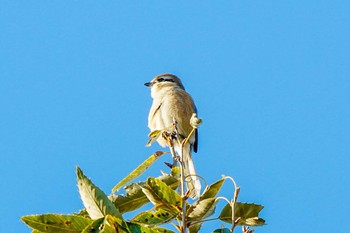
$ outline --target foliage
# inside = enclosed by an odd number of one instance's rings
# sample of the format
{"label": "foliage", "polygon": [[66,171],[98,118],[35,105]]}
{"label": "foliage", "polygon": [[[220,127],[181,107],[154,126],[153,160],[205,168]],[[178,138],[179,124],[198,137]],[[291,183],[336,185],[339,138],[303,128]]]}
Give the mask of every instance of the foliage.
{"label": "foliage", "polygon": [[[207,186],[198,200],[191,204],[184,198],[179,195],[176,191],[180,184],[177,169],[179,168],[174,166],[172,174],[168,174],[164,173],[160,176],[156,178],[150,177],[144,182],[132,183],[124,187],[125,195],[121,194],[112,194],[108,196],[101,190],[89,179],[85,175],[81,169],[77,166],[77,181],[80,195],[84,205],[85,209],[77,214],[66,215],[54,214],[31,215],[22,217],[22,221],[34,230],[32,231],[36,233],[44,232],[75,233],[83,233],[94,232],[98,233],[123,232],[127,233],[142,232],[153,233],[166,232],[170,233],[174,231],[159,226],[170,222],[181,232],[181,220],[182,214],[185,214],[187,227],[191,233],[199,232],[201,226],[208,218],[214,214],[217,203],[221,198],[216,197],[226,179],[225,177]],[[259,205],[235,202],[235,219],[236,225],[255,226],[264,225],[265,221],[257,216],[264,206]],[[155,208],[138,213],[135,217],[128,221],[123,218],[124,213],[136,210],[151,201]],[[218,218],[220,221],[231,223],[232,213],[232,204],[230,201],[222,210]],[[139,168],[133,171],[130,176],[137,177],[145,171],[145,167],[149,162],[148,158]],[[212,232],[232,232],[227,228],[219,229]],[[182,212],[182,202],[186,200],[186,213]],[[122,180],[130,181],[134,179],[128,176]]]}
{"label": "foliage", "polygon": [[[79,167],[76,168],[77,182],[81,198],[85,208],[78,213],[68,215],[52,214],[32,215],[21,217],[22,221],[33,229],[32,233],[115,233],[170,233],[175,232],[160,226],[168,227],[172,224],[179,233],[198,233],[205,222],[211,220],[218,220],[231,225],[231,229],[224,227],[214,230],[213,232],[229,233],[234,231],[236,226],[241,225],[244,232],[254,232],[249,227],[265,225],[265,220],[258,216],[264,206],[251,203],[245,203],[237,202],[239,188],[231,177],[223,177],[212,184],[208,185],[198,199],[191,203],[188,199],[189,190],[185,191],[185,180],[181,160],[179,160],[180,167],[172,166],[171,174],[163,173],[158,177],[149,177],[145,182],[130,183],[145,172],[165,152],[157,152],[148,158],[132,172],[118,183],[112,190],[112,194],[108,196],[91,181],[85,175]],[[231,201],[224,197],[217,196],[226,179],[232,181],[235,187],[234,194]],[[161,135],[172,135],[167,139],[172,146],[173,135],[177,133],[176,130],[172,133],[161,131],[150,132],[148,146]],[[201,122],[195,115],[191,118],[192,132],[182,143],[183,147],[187,143],[188,139]],[[210,218],[215,212],[217,204],[221,199],[227,202],[217,218]],[[136,210],[140,211],[130,220],[125,219],[124,214]],[[153,208],[145,211],[138,210],[147,203],[153,203]],[[176,159],[173,149],[170,145],[172,156]],[[125,194],[118,192],[123,187]]]}

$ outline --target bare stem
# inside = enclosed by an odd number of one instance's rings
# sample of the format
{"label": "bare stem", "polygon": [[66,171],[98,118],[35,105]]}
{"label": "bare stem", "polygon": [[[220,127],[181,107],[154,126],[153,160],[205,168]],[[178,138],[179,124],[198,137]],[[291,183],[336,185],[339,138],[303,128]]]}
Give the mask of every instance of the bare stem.
{"label": "bare stem", "polygon": [[181,171],[181,188],[182,206],[182,233],[186,233],[187,224],[186,221],[186,203],[185,186],[185,178],[183,162],[182,155],[183,151],[183,147],[181,147],[180,163]]}
{"label": "bare stem", "polygon": [[238,196],[240,189],[240,187],[238,187],[235,181],[232,177],[227,176],[224,178],[229,179],[233,182],[234,186],[235,189],[233,198],[231,202],[230,203],[232,210],[232,225],[231,232],[234,232],[234,228],[235,228],[239,220],[235,220],[235,208]]}
{"label": "bare stem", "polygon": [[196,129],[194,128],[193,127],[189,135],[184,139],[182,143],[182,147],[184,147],[188,142],[192,135]]}
{"label": "bare stem", "polygon": [[240,189],[240,188],[235,185],[235,190],[234,197],[231,204],[232,210],[232,228],[231,232],[233,232],[235,227],[237,224],[237,222],[235,220],[235,209],[236,203]]}

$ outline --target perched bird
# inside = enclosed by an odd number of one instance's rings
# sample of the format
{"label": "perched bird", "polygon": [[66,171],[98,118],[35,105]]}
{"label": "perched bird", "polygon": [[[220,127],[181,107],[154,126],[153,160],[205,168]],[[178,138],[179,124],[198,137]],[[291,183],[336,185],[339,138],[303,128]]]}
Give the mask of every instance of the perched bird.
{"label": "perched bird", "polygon": [[[190,121],[192,115],[197,112],[196,107],[191,96],[186,91],[180,79],[174,75],[170,74],[161,74],[156,77],[145,85],[151,88],[151,95],[153,99],[153,103],[150,110],[148,118],[148,126],[152,132],[156,130],[165,130],[171,132],[174,120],[177,122],[177,137],[181,143],[190,133],[192,128]],[[199,198],[201,186],[198,176],[197,177],[191,154],[191,151],[197,152],[198,146],[198,133],[197,128],[187,143],[184,147],[182,153],[182,158],[184,169],[184,175],[186,179],[187,186],[190,191],[190,196],[193,198]],[[174,150],[180,157],[182,147],[177,140],[174,140]],[[168,146],[167,140],[161,136],[156,141],[163,147]]]}

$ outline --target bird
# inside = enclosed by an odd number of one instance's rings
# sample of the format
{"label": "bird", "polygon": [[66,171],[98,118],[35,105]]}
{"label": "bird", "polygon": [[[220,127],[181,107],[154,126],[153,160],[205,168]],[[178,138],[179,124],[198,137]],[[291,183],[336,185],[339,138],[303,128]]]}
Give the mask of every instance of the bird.
{"label": "bird", "polygon": [[[197,152],[198,148],[198,129],[196,129],[189,139],[187,144],[182,148],[181,142],[188,137],[192,129],[190,122],[192,115],[197,112],[197,110],[193,100],[189,93],[187,93],[180,79],[176,76],[172,74],[161,74],[152,79],[151,81],[143,84],[151,89],[151,97],[154,99],[148,115],[148,126],[151,132],[172,129],[175,119],[177,131],[176,135],[179,140],[173,140],[174,148],[175,151],[178,156],[182,156],[182,162],[184,170],[184,174],[189,192],[189,196],[194,199],[200,197],[201,184],[196,172],[191,153],[192,151]],[[167,139],[161,136],[156,141],[163,147],[169,146]]]}

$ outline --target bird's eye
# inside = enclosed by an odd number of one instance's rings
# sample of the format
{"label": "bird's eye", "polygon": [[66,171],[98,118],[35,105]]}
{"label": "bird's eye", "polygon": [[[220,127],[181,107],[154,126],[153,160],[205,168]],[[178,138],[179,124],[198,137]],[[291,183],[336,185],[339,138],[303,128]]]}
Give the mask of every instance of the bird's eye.
{"label": "bird's eye", "polygon": [[166,79],[163,78],[160,78],[156,81],[161,82],[162,82]]}

